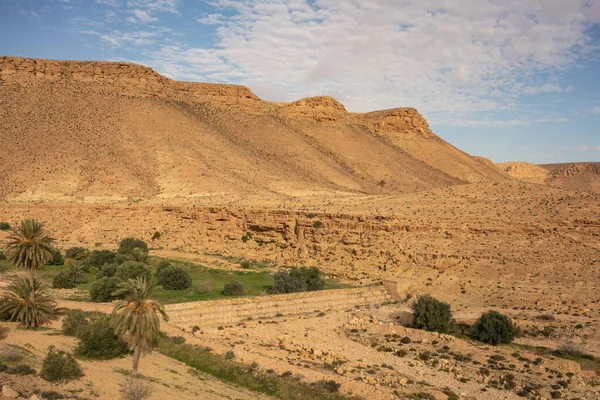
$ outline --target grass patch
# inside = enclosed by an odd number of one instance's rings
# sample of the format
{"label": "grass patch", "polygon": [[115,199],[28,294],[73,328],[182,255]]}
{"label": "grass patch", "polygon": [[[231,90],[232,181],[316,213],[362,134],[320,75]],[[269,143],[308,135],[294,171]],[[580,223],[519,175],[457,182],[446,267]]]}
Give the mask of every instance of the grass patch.
{"label": "grass patch", "polygon": [[162,337],[159,342],[158,351],[167,356],[182,362],[196,370],[213,376],[222,381],[228,382],[255,392],[262,393],[281,399],[288,400],[343,400],[349,398],[335,393],[327,393],[289,377],[285,377],[266,373],[252,366],[225,359],[222,355],[212,353],[209,349],[189,344],[176,344],[169,338]]}

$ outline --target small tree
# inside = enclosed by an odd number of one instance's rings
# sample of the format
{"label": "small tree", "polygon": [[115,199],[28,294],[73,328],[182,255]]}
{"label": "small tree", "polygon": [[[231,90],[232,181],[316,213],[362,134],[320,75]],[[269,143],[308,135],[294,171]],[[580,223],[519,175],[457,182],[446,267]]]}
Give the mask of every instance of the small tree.
{"label": "small tree", "polygon": [[178,267],[171,266],[166,268],[161,269],[157,276],[158,281],[161,286],[166,290],[181,290],[189,288],[192,286],[192,279],[188,272],[182,268]]}
{"label": "small tree", "polygon": [[324,286],[319,269],[315,267],[305,268],[307,267],[296,268],[298,267],[293,267],[288,270],[281,270],[274,274],[274,278],[273,293],[290,293],[307,291],[322,290]]}
{"label": "small tree", "polygon": [[63,265],[64,261],[61,253],[59,249],[55,248],[51,248],[52,255],[50,259],[47,262],[48,265]]}
{"label": "small tree", "polygon": [[102,277],[94,282],[90,290],[90,296],[92,301],[97,302],[109,302],[119,297],[114,294],[118,287],[120,281],[114,277]]}
{"label": "small tree", "polygon": [[412,306],[413,310],[413,320],[412,327],[419,329],[424,329],[429,331],[433,331],[441,333],[448,332],[452,326],[452,314],[450,304],[442,302],[429,295],[425,295],[420,297]]}
{"label": "small tree", "polygon": [[72,355],[62,350],[57,351],[53,345],[48,348],[48,353],[43,361],[40,375],[44,379],[52,382],[59,381],[64,382],[81,377],[83,374],[79,365]]}
{"label": "small tree", "polygon": [[70,289],[75,287],[75,284],[72,277],[67,270],[62,270],[64,271],[61,271],[53,277],[53,288],[58,289]]}
{"label": "small tree", "polygon": [[76,329],[76,336],[80,342],[75,351],[77,355],[98,359],[111,359],[122,355],[128,353],[128,345],[116,335],[110,324],[110,317],[104,314],[97,313],[90,316]]}
{"label": "small tree", "polygon": [[81,261],[85,259],[89,256],[90,252],[87,248],[81,247],[72,247],[68,249],[67,249],[65,253],[65,258],[68,259],[76,260]]}
{"label": "small tree", "polygon": [[118,266],[115,275],[115,277],[121,281],[125,281],[129,279],[143,278],[147,281],[150,281],[152,277],[152,272],[149,266],[143,263],[135,261],[127,261],[122,264]]}
{"label": "small tree", "polygon": [[135,279],[131,279],[121,284],[119,292],[125,296],[124,300],[120,300],[116,305],[111,315],[111,325],[118,336],[127,342],[134,351],[133,368],[133,373],[137,375],[139,362],[142,351],[148,351],[155,345],[158,339],[160,326],[159,313],[166,321],[168,317],[160,303],[150,299],[150,296],[155,286],[154,284],[144,278],[139,278]]}
{"label": "small tree", "polygon": [[136,261],[145,262],[149,251],[148,246],[143,240],[130,237],[122,240],[119,246],[118,253],[126,256]]}
{"label": "small tree", "polygon": [[509,317],[493,310],[491,310],[479,316],[480,317],[473,326],[474,335],[476,339],[485,343],[496,345],[501,343],[506,344],[510,343],[518,335],[518,329]]}

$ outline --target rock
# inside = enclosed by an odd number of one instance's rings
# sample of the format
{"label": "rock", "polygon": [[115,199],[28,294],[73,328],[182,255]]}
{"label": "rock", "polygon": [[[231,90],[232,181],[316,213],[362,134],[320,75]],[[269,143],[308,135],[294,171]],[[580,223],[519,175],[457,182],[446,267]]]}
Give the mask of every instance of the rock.
{"label": "rock", "polygon": [[39,397],[39,396],[35,394],[31,396],[29,400],[41,400],[43,399]]}
{"label": "rock", "polygon": [[7,385],[4,385],[2,389],[2,398],[5,399],[15,399],[19,397],[19,393]]}

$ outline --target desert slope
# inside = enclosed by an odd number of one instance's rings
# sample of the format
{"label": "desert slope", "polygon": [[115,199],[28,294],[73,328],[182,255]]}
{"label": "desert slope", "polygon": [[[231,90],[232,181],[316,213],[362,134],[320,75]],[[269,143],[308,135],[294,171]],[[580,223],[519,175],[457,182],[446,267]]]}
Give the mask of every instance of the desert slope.
{"label": "desert slope", "polygon": [[520,180],[533,183],[544,184],[574,190],[600,192],[600,163],[577,163],[547,164],[539,165],[523,162],[507,162],[496,164],[500,169],[510,175]]}
{"label": "desert slope", "polygon": [[[506,176],[494,168],[456,149],[433,134],[427,123],[413,108],[403,108],[360,114],[347,112],[343,105],[329,97],[308,98],[291,103],[273,103],[260,100],[249,89],[240,86],[172,81],[143,66],[124,63],[54,61],[5,57],[0,59],[0,138],[4,147],[0,164],[0,198],[12,200],[33,200],[37,199],[106,201],[142,198],[217,198],[222,202],[254,196],[261,198],[284,198],[322,193],[393,193],[410,192],[471,182],[506,180]],[[376,184],[385,179],[383,190]]]}

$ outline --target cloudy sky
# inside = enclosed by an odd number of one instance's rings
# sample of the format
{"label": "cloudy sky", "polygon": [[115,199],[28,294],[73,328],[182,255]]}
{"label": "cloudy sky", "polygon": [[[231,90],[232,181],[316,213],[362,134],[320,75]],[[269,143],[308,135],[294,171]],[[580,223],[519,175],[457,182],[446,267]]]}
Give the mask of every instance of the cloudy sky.
{"label": "cloudy sky", "polygon": [[0,54],[57,59],[124,60],[144,64],[173,79],[247,84],[263,100],[286,101],[314,95],[329,94],[343,103],[352,112],[407,106],[416,107],[430,123],[434,132],[454,145],[470,153],[499,161],[522,160],[540,163],[575,161],[600,161],[600,0],[150,0],[0,0]]}

